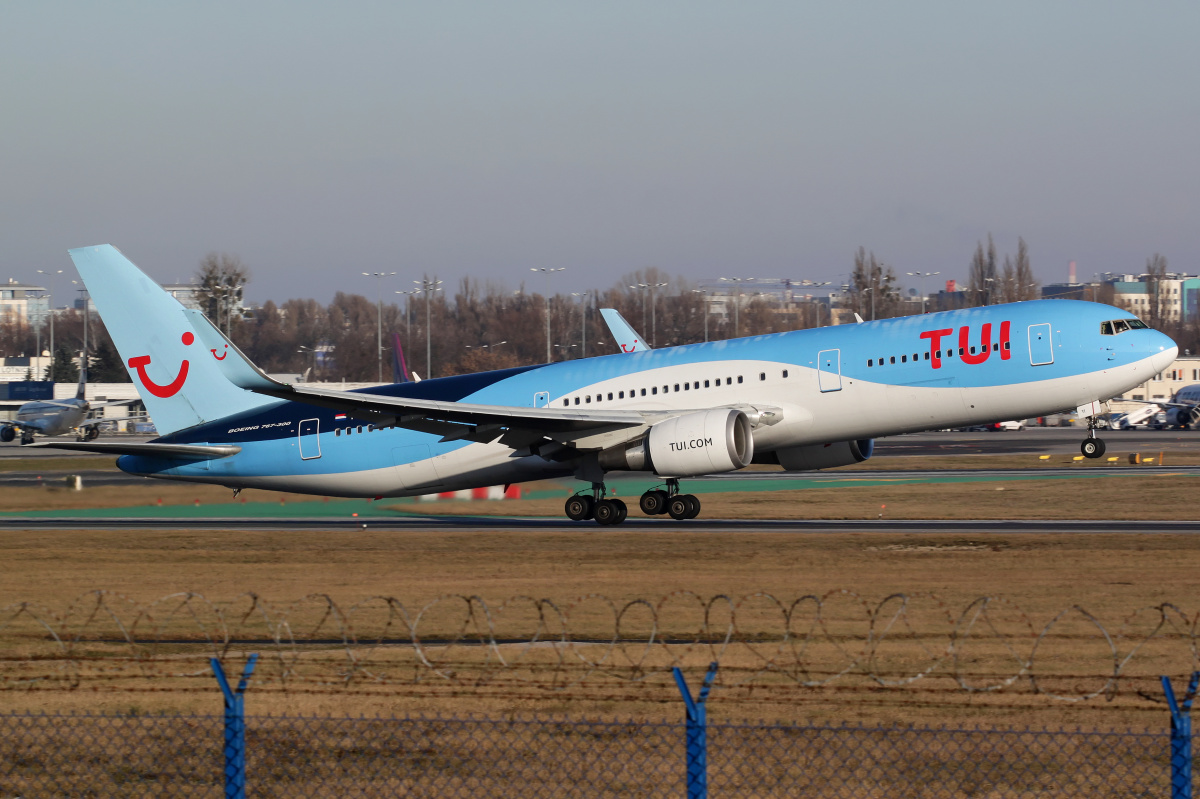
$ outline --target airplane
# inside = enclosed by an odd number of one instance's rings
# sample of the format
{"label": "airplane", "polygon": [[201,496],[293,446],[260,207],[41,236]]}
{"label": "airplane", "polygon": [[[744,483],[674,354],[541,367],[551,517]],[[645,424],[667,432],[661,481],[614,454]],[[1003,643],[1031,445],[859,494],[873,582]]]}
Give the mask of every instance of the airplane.
{"label": "airplane", "polygon": [[347,497],[399,497],[571,476],[585,485],[564,503],[567,518],[619,525],[629,513],[623,501],[608,494],[604,476],[613,471],[651,471],[664,482],[640,496],[641,512],[684,520],[700,513],[700,500],[681,491],[680,480],[764,463],[790,470],[826,469],[869,459],[875,437],[1050,414],[1072,408],[1089,420],[1081,451],[1091,459],[1106,451],[1095,431],[1106,402],[1172,364],[1179,350],[1172,340],[1116,307],[1074,300],[1041,300],[757,336],[343,391],[314,385],[280,383],[261,371],[199,311],[186,310],[110,244],[69,251],[162,436],[150,442],[69,442],[35,445],[118,454],[118,467],[132,474],[169,479]]}
{"label": "airplane", "polygon": [[1129,426],[1133,426],[1153,417],[1161,410],[1164,414],[1165,426],[1186,429],[1200,420],[1200,384],[1191,384],[1181,388],[1168,400],[1126,400],[1132,402],[1138,402],[1146,406],[1144,409],[1130,413],[1123,421]]}
{"label": "airplane", "polygon": [[0,442],[11,443],[20,431],[22,445],[33,444],[36,435],[57,436],[72,432],[76,433],[79,441],[95,440],[99,435],[99,425],[105,422],[145,417],[131,416],[118,418],[90,417],[91,412],[107,406],[126,405],[137,400],[123,400],[101,403],[90,403],[85,397],[87,375],[86,366],[80,370],[80,379],[75,397],[61,400],[37,400],[24,403],[18,408],[15,420],[0,421]]}

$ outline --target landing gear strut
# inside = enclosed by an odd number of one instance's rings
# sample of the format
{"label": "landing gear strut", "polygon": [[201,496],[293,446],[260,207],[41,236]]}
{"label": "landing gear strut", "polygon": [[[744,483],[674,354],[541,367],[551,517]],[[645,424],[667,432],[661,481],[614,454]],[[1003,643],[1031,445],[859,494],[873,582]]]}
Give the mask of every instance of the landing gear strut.
{"label": "landing gear strut", "polygon": [[658,489],[653,489],[644,493],[640,500],[639,505],[643,512],[649,515],[669,514],[674,520],[684,520],[694,518],[700,511],[701,506],[699,500],[693,495],[679,493],[679,483],[677,478],[668,478],[666,482],[666,490]]}
{"label": "landing gear strut", "polygon": [[606,498],[606,488],[603,483],[592,483],[591,495],[583,493],[574,495],[568,499],[565,505],[565,512],[568,518],[577,521],[594,518],[597,523],[605,526],[621,524],[627,518],[628,510],[626,505],[620,498]]}
{"label": "landing gear strut", "polygon": [[1097,416],[1090,416],[1087,420],[1088,437],[1081,443],[1081,453],[1086,457],[1090,459],[1094,459],[1102,457],[1105,453],[1106,449],[1104,442],[1096,436],[1097,422]]}

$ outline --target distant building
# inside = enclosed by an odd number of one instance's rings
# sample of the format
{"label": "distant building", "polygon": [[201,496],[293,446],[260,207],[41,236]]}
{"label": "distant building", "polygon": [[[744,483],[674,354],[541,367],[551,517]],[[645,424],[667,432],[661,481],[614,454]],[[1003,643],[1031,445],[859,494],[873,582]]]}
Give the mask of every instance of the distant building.
{"label": "distant building", "polygon": [[7,323],[35,324],[46,317],[50,310],[50,299],[46,288],[41,286],[21,284],[10,278],[7,283],[0,284],[0,319]]}

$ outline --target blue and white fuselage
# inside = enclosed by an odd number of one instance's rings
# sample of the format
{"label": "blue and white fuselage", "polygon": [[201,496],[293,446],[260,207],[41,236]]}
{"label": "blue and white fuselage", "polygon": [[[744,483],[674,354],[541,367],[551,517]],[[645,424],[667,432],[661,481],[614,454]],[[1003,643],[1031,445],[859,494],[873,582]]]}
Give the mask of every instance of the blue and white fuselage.
{"label": "blue and white fuselage", "polygon": [[[841,465],[866,458],[874,437],[1054,413],[1061,410],[1090,409],[1161,372],[1178,355],[1175,342],[1115,307],[1078,301],[1035,301],[759,336],[369,388],[350,392],[273,383],[196,312],[185,312],[160,290],[152,299],[145,276],[114,249],[106,246],[71,251],[118,348],[163,437],[118,459],[120,469],[139,475],[338,496],[395,497],[569,475],[596,485],[612,469],[644,469],[672,479],[738,468],[752,460],[799,469]],[[144,324],[126,334],[118,320],[136,315]]]}

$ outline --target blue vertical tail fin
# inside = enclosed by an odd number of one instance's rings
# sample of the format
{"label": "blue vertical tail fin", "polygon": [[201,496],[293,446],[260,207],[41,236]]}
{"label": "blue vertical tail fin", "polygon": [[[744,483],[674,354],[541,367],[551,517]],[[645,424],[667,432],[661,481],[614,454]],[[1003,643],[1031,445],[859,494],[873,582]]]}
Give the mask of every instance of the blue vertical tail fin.
{"label": "blue vertical tail fin", "polygon": [[220,371],[218,353],[205,350],[180,304],[112,245],[97,245],[68,251],[158,431],[163,435],[276,402],[233,385]]}

